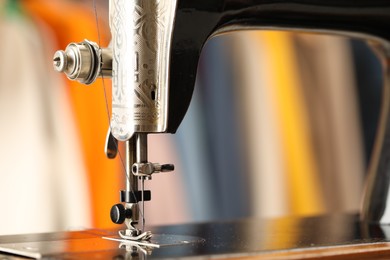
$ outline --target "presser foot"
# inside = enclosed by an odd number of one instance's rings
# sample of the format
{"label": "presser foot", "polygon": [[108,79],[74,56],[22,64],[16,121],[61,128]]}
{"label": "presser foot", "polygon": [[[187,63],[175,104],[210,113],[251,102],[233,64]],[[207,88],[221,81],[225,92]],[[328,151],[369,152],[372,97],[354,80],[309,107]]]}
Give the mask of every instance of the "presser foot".
{"label": "presser foot", "polygon": [[131,236],[128,231],[130,230],[120,230],[118,233],[121,238],[126,240],[137,241],[149,241],[152,237],[153,236],[151,232],[149,231],[142,232],[142,234],[138,229],[138,235],[132,235],[135,233],[131,232]]}
{"label": "presser foot", "polygon": [[134,246],[139,250],[145,253],[149,250],[146,249],[157,248],[161,246],[158,244],[150,241],[153,235],[152,235],[151,231],[146,231],[141,233],[141,231],[139,230],[132,230],[126,229],[128,230],[122,230],[118,231],[118,233],[119,237],[115,238],[116,237],[102,237],[102,238],[107,240],[116,241],[120,243],[119,247],[122,248],[124,245],[128,250],[129,246],[130,248]]}
{"label": "presser foot", "polygon": [[[147,252],[146,249],[151,248],[158,248],[161,246],[158,244],[150,241],[153,235],[152,235],[151,231],[146,231],[141,233],[141,231],[139,230],[120,230],[119,232],[118,230],[119,238],[107,237],[103,237],[103,239],[105,239],[120,242],[120,243],[119,247],[122,248],[124,246],[128,247],[129,246],[136,246],[138,250],[139,250],[145,253]],[[140,234],[134,235],[134,231],[136,231]]]}

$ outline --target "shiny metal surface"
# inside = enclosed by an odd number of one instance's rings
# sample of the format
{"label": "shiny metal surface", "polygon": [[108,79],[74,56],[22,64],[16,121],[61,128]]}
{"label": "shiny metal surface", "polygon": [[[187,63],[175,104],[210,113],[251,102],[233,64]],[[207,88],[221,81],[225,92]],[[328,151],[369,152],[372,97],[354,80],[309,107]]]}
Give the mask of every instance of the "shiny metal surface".
{"label": "shiny metal surface", "polygon": [[112,114],[111,126],[113,135],[120,141],[125,141],[132,137],[135,132],[141,133],[164,132],[167,124],[168,88],[169,60],[172,28],[176,5],[176,1],[164,0],[160,1],[154,0],[137,0],[133,1],[119,0],[110,0],[110,25],[112,37],[113,63],[113,81]]}
{"label": "shiny metal surface", "polygon": [[99,77],[100,75],[106,78],[111,78],[112,76],[112,49],[109,47],[105,48],[99,48],[98,51],[98,55],[100,58],[101,63],[100,64],[100,70]]}
{"label": "shiny metal surface", "polygon": [[[148,161],[148,143],[147,134],[140,134],[136,133],[134,137],[135,137],[136,153],[136,160],[132,166],[131,164],[131,169],[130,173],[135,176],[137,177],[139,176],[134,175],[133,172],[134,165],[137,163],[147,163]],[[139,207],[142,206],[141,227],[142,232],[144,232],[145,226],[145,213],[144,188],[144,184],[145,178],[141,177],[142,178],[139,178],[141,182],[141,201]]]}
{"label": "shiny metal surface", "polygon": [[127,240],[129,239],[123,239],[111,236],[109,237],[103,237],[103,239],[120,242],[124,245],[128,245],[130,246],[134,245],[143,247],[146,249],[160,248],[162,247],[180,245],[184,245],[200,243],[204,243],[205,241],[204,239],[196,237],[179,235],[157,234],[155,234],[147,241],[139,239],[132,241]]}
{"label": "shiny metal surface", "polygon": [[[138,178],[131,173],[131,169],[133,164],[135,163],[137,159],[136,154],[136,145],[135,138],[132,138],[128,141],[126,141],[126,191],[130,194],[134,194],[139,190],[138,185]],[[132,210],[132,217],[125,220],[126,225],[128,230],[132,230],[134,229],[134,225],[138,223],[139,219],[139,207],[138,203],[126,203],[125,207]],[[131,234],[126,234],[129,235]]]}
{"label": "shiny metal surface", "polygon": [[365,190],[362,201],[360,220],[370,223],[390,224],[390,159],[390,100],[390,74],[388,62],[390,58],[390,42],[382,38],[372,35],[362,33],[345,31],[336,31],[324,29],[308,29],[298,28],[276,27],[264,27],[241,25],[229,25],[216,31],[209,37],[214,37],[224,33],[229,33],[239,31],[254,30],[289,31],[294,32],[317,33],[331,35],[335,35],[349,37],[367,42],[381,62],[384,75],[381,110],[380,116],[374,149],[370,159],[365,186]]}
{"label": "shiny metal surface", "polygon": [[[220,257],[261,256],[269,259],[273,254],[282,252],[286,255],[299,252],[311,252],[315,249],[343,248],[343,246],[376,244],[380,244],[390,250],[390,238],[390,226],[369,225],[359,222],[357,215],[335,215],[304,218],[252,219],[227,222],[218,222],[158,227],[150,228],[154,234],[167,234],[193,237],[203,239],[196,243],[191,243],[174,246],[167,246],[153,249],[149,255],[143,256],[151,259],[158,258],[198,257],[203,260],[212,257]],[[44,252],[41,253],[44,259],[91,259],[95,258],[106,259],[137,259],[142,253],[136,252],[130,257],[126,248],[120,247],[120,243],[102,240],[101,236],[115,236],[116,231],[109,231],[87,230],[88,231],[9,236],[0,237],[0,248],[10,247],[11,244],[20,248],[20,242],[25,247],[33,247],[43,243]]]}
{"label": "shiny metal surface", "polygon": [[107,158],[111,159],[115,158],[118,152],[118,142],[111,133],[111,129],[109,128],[106,136],[105,149],[105,153],[107,157]]}
{"label": "shiny metal surface", "polygon": [[139,163],[144,163],[148,162],[148,148],[147,135],[145,134],[138,134],[135,136],[136,148],[136,162]]}
{"label": "shiny metal surface", "polygon": [[72,43],[68,45],[64,51],[60,50],[55,53],[53,59],[53,64],[56,71],[65,73],[70,80],[76,80],[84,84],[91,84],[96,80],[98,76],[102,75],[106,77],[111,77],[112,63],[112,52],[110,48],[101,49],[96,43],[86,40],[80,43]]}
{"label": "shiny metal surface", "polygon": [[233,30],[252,29],[261,29],[307,31],[318,33],[340,34],[365,39],[375,46],[382,62],[385,79],[385,84],[383,88],[380,118],[373,155],[371,156],[361,217],[364,221],[373,223],[390,224],[390,109],[389,72],[388,63],[389,59],[390,25],[390,5],[389,1],[375,0],[371,1],[365,0],[337,0],[333,1],[313,0],[280,1],[276,0],[265,1],[257,0],[249,1],[227,0],[192,1],[178,0],[178,4],[172,37],[172,45],[170,71],[169,119],[167,132],[175,132],[184,116],[190,102],[195,81],[200,53],[204,45],[211,36],[220,33]]}
{"label": "shiny metal surface", "polygon": [[170,164],[166,164],[162,165],[157,163],[152,163],[149,162],[145,163],[135,163],[132,168],[132,172],[135,176],[148,178],[150,179],[152,174],[154,173],[165,172],[170,172],[174,170],[174,165]]}
{"label": "shiny metal surface", "polygon": [[361,212],[361,220],[371,223],[390,224],[390,168],[390,83],[390,73],[388,63],[390,56],[390,42],[384,42],[372,41],[371,46],[381,61],[383,69],[384,81],[382,96],[381,113],[380,113],[378,129],[375,144],[371,158],[367,176]]}

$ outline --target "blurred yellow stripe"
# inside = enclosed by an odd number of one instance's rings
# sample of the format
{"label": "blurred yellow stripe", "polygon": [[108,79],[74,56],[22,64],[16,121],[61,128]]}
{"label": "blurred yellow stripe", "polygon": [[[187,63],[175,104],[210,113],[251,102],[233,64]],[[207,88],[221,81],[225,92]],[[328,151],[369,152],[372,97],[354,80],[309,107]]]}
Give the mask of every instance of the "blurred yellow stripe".
{"label": "blurred yellow stripe", "polygon": [[268,66],[270,75],[273,80],[272,85],[278,117],[280,126],[286,172],[286,178],[291,209],[290,214],[308,215],[318,214],[324,212],[325,208],[318,181],[318,172],[312,150],[310,139],[308,117],[305,111],[306,109],[303,94],[300,87],[300,81],[295,56],[291,34],[284,32],[264,32],[257,35],[255,41],[262,41],[262,45],[265,45],[268,53]]}

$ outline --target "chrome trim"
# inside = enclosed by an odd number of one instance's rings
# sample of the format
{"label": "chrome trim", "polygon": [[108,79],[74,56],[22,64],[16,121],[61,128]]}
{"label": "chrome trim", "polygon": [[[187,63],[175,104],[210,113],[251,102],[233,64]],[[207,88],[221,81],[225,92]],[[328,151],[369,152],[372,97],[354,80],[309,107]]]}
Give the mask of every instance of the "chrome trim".
{"label": "chrome trim", "polygon": [[113,62],[113,85],[111,126],[113,135],[120,141],[125,141],[131,138],[135,132],[142,133],[150,133],[165,132],[167,127],[169,70],[169,61],[174,17],[176,9],[176,1],[164,0],[110,0],[110,25],[112,36]]}

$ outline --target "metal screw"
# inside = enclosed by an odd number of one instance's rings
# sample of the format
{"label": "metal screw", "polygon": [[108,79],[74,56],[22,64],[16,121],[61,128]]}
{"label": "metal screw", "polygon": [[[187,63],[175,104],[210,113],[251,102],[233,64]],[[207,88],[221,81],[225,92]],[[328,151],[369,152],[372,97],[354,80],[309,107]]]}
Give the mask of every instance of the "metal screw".
{"label": "metal screw", "polygon": [[56,52],[53,58],[53,65],[55,70],[59,72],[64,72],[66,68],[67,63],[67,59],[66,54],[65,52],[60,50]]}

